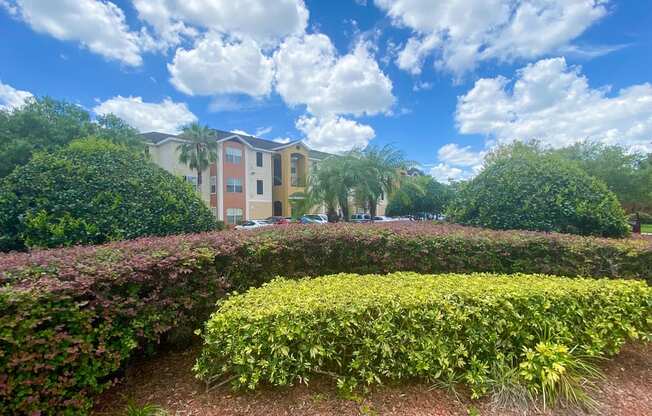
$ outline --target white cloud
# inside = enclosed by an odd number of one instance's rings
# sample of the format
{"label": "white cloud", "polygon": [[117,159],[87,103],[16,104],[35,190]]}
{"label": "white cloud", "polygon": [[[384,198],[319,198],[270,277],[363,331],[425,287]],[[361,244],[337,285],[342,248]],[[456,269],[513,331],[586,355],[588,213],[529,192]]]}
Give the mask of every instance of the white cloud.
{"label": "white cloud", "polygon": [[463,170],[459,168],[453,167],[444,163],[440,163],[430,169],[430,174],[438,181],[442,183],[448,183],[462,179],[466,179],[468,177]]}
{"label": "white cloud", "polygon": [[185,103],[176,103],[167,98],[159,103],[153,103],[143,102],[142,97],[123,97],[119,95],[101,103],[92,110],[96,113],[100,115],[112,113],[121,118],[133,127],[142,132],[153,131],[157,131],[169,133],[178,133],[184,125],[197,121],[197,117],[189,110]]}
{"label": "white cloud", "polygon": [[302,0],[139,0],[135,0],[134,5],[139,14],[140,18],[150,24],[164,41],[172,45],[179,43],[181,36],[192,29],[192,25],[229,35],[256,40],[260,44],[271,44],[290,34],[298,34],[304,31],[307,25],[309,13]]}
{"label": "white cloud", "polygon": [[515,82],[503,77],[479,79],[468,93],[458,98],[456,119],[460,133],[479,133],[499,142],[534,139],[553,147],[562,147],[587,139],[598,141],[608,144],[618,144],[652,151],[652,84],[647,83],[630,86],[610,95],[610,87],[596,89],[589,86],[588,79],[581,74],[581,68],[567,65],[564,57],[537,61],[519,70]]}
{"label": "white cloud", "polygon": [[426,57],[436,51],[436,65],[458,75],[474,68],[478,62],[491,59],[506,61],[535,58],[567,46],[590,26],[608,13],[606,0],[442,0],[434,2],[427,0],[375,0],[375,4],[386,12],[396,26],[410,28],[413,34],[398,57],[397,62],[399,67],[415,74],[419,73]]}
{"label": "white cloud", "polygon": [[282,144],[286,144],[293,140],[292,139],[285,137],[279,137],[272,140],[273,141]]}
{"label": "white cloud", "polygon": [[486,152],[482,151],[476,152],[472,150],[470,146],[461,147],[454,143],[450,143],[441,147],[438,151],[438,159],[442,162],[458,166],[470,167],[469,166],[481,165]]}
{"label": "white cloud", "polygon": [[11,110],[20,106],[24,103],[25,100],[33,96],[30,92],[16,89],[11,86],[7,84],[0,83],[0,110]]}
{"label": "white cloud", "polygon": [[371,126],[361,124],[353,120],[335,116],[320,118],[306,116],[302,116],[295,123],[297,129],[304,133],[306,137],[305,143],[310,147],[321,151],[338,153],[350,150],[357,147],[361,148],[366,146],[371,139],[375,136],[375,132]]}
{"label": "white cloud", "polygon": [[8,0],[0,4],[7,8],[11,14],[29,24],[35,31],[48,34],[60,40],[78,42],[92,52],[113,60],[117,60],[129,66],[138,66],[142,64],[141,51],[142,40],[139,34],[130,31],[126,23],[123,11],[113,3],[108,1],[88,0],[70,0],[48,1],[26,0]]}
{"label": "white cloud", "polygon": [[227,41],[220,35],[216,33],[209,33],[195,44],[194,49],[187,50],[182,48],[178,49],[172,62],[168,66],[172,84],[179,90],[190,95],[203,95],[241,93],[253,96],[264,96],[270,94],[273,76],[273,60],[264,55],[255,41],[250,39]]}
{"label": "white cloud", "polygon": [[274,54],[274,60],[276,64],[276,89],[286,103],[293,106],[306,104],[308,112],[323,117],[338,114],[371,115],[389,111],[394,102],[391,80],[382,72],[371,54],[369,45],[364,42],[358,43],[352,52],[339,57],[335,48],[328,37],[322,34],[312,34],[299,37],[289,37]]}

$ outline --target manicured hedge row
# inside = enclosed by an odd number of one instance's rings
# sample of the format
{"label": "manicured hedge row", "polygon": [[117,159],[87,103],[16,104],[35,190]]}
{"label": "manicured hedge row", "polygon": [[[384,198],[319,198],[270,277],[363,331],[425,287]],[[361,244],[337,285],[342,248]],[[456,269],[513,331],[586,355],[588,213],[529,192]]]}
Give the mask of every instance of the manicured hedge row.
{"label": "manicured hedge row", "polygon": [[[316,374],[333,374],[339,387],[349,389],[383,382],[419,378],[432,382],[439,380],[455,380],[468,385],[476,397],[486,394],[493,380],[492,369],[520,368],[520,382],[535,392],[546,373],[561,373],[570,353],[592,356],[616,354],[627,339],[648,339],[651,329],[652,289],[643,282],[619,280],[572,279],[540,275],[496,275],[490,274],[452,275],[425,275],[407,272],[385,275],[341,274],[297,281],[280,279],[222,301],[218,310],[206,324],[203,335],[206,345],[194,369],[201,379],[214,382],[231,377],[233,386],[254,389],[260,384],[285,385],[308,381]],[[560,356],[551,362],[547,350],[556,351]]]}
{"label": "manicured hedge row", "polygon": [[270,280],[276,276],[301,277],[343,272],[376,273],[409,270],[427,273],[487,271],[506,273],[520,272],[651,279],[652,275],[652,240],[643,239],[614,240],[529,232],[502,232],[420,223],[397,223],[385,225],[290,226],[255,232],[224,232],[141,239],[103,245],[0,255],[0,408],[17,414],[40,410],[44,413],[55,413],[66,409],[75,414],[89,405],[89,397],[108,383],[114,371],[139,348],[158,343],[170,328],[196,329],[226,289],[245,289]]}

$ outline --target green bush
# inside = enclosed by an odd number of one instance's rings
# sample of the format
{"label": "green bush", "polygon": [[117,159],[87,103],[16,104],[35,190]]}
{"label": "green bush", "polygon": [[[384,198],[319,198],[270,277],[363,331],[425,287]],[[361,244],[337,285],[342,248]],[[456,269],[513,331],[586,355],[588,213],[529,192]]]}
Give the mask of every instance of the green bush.
{"label": "green bush", "polygon": [[217,227],[214,218],[199,197],[187,184],[124,147],[97,139],[86,139],[71,143],[68,147],[53,153],[37,153],[27,165],[19,167],[0,183],[0,228],[4,231],[0,237],[0,250],[23,249],[27,247],[51,247],[78,244],[97,244],[112,240],[129,239],[141,236],[205,231]]}
{"label": "green bush", "polygon": [[614,237],[622,237],[629,234],[630,228],[625,213],[613,192],[609,191],[604,183],[590,176],[573,163],[556,156],[521,149],[504,155],[499,155],[490,161],[480,174],[462,187],[447,212],[451,220],[463,224],[499,229],[519,229]]}
{"label": "green bush", "polygon": [[[650,313],[652,309],[652,290],[644,282],[561,278],[542,275],[422,275],[414,273],[395,273],[387,275],[365,275],[343,274],[298,281],[279,279],[241,295],[232,296],[220,302],[218,310],[206,324],[203,334],[205,346],[195,368],[198,377],[209,382],[233,377],[233,386],[254,389],[262,383],[285,385],[308,381],[316,374],[330,374],[337,378],[338,386],[347,390],[378,383],[416,378],[428,381],[457,380],[469,386],[475,397],[485,395],[491,385],[490,367],[497,365],[521,369],[521,382],[535,391],[548,370],[558,371],[568,360],[566,347],[587,356],[616,354],[627,339],[646,339],[650,334]],[[550,343],[560,356],[557,361],[538,345],[542,342]]]}
{"label": "green bush", "polygon": [[430,273],[486,271],[498,273],[522,272],[582,276],[652,279],[652,245],[648,239],[637,237],[621,240],[519,231],[497,231],[422,222],[395,222],[384,224],[332,224],[328,226],[292,225],[253,232],[218,232],[142,238],[95,246],[77,246],[49,250],[0,254],[0,408],[11,414],[82,414],[92,405],[92,396],[108,385],[117,371],[138,351],[170,339],[173,331],[183,329],[193,331],[206,319],[225,290],[245,289],[268,281],[279,275],[296,278],[342,272],[379,273],[410,271]]}

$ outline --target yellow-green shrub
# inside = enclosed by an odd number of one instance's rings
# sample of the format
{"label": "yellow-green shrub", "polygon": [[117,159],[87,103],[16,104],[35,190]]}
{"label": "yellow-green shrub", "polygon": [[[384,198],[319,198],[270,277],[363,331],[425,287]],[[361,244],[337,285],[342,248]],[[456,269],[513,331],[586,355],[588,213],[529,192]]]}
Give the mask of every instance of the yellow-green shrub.
{"label": "yellow-green shrub", "polygon": [[520,363],[532,358],[526,353],[543,341],[574,348],[574,353],[591,356],[615,354],[627,339],[647,339],[650,332],[650,314],[652,307],[652,289],[640,281],[572,279],[541,275],[505,275],[483,274],[457,275],[422,275],[415,273],[394,273],[386,275],[341,274],[298,281],[279,279],[241,295],[232,296],[220,302],[218,310],[207,323],[203,334],[205,346],[195,368],[198,377],[209,382],[234,376],[233,386],[253,389],[261,383],[285,385],[308,380],[316,373],[336,375],[339,388],[349,389],[390,380],[417,378],[429,381],[454,380],[467,384],[476,397],[486,393],[490,385],[490,369],[497,366],[517,368]]}

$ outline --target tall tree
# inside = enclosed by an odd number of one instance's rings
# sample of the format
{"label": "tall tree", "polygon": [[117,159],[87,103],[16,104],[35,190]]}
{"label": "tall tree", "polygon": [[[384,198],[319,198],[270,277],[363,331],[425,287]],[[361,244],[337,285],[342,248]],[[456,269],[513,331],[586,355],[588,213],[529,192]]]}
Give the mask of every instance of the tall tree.
{"label": "tall tree", "polygon": [[603,181],[611,191],[615,193],[623,206],[629,211],[652,209],[652,167],[648,161],[650,156],[641,153],[628,151],[628,149],[615,145],[608,145],[592,142],[582,142],[572,146],[553,151],[566,159],[573,161],[589,174]]}
{"label": "tall tree", "polygon": [[358,179],[355,185],[355,189],[356,197],[365,202],[372,217],[376,215],[378,200],[384,195],[389,196],[394,191],[398,184],[400,179],[400,172],[406,169],[409,162],[407,161],[403,152],[394,148],[390,144],[383,147],[369,146],[361,151],[353,151],[352,156],[357,158],[358,162],[355,166],[354,171]]}
{"label": "tall tree", "polygon": [[324,204],[326,208],[329,218],[332,219],[337,216],[337,208],[341,209],[342,215],[345,219],[349,219],[349,198],[352,194],[358,178],[359,164],[359,159],[355,158],[350,154],[346,154],[341,156],[332,156],[320,162],[310,176],[306,194],[306,201],[302,205],[308,209],[320,204]]}
{"label": "tall tree", "polygon": [[182,132],[182,137],[187,141],[177,146],[180,152],[179,159],[180,162],[197,171],[197,186],[201,185],[202,181],[202,171],[208,168],[211,164],[217,160],[217,143],[214,135],[211,129],[198,123],[192,123],[184,128]]}
{"label": "tall tree", "polygon": [[454,196],[454,192],[452,186],[439,183],[432,176],[425,176],[409,177],[403,177],[399,189],[392,196],[389,200],[387,211],[387,215],[413,215],[419,213],[427,213],[442,214]]}
{"label": "tall tree", "polygon": [[23,105],[15,109],[9,110],[0,110],[0,178],[7,176],[15,167],[27,164],[35,151],[42,151],[51,152],[67,145],[73,140],[89,136],[99,137],[115,143],[125,145],[138,153],[144,151],[144,145],[137,131],[129,126],[116,116],[112,115],[100,116],[96,121],[92,120],[88,112],[76,104],[45,97],[40,98],[32,97]]}

